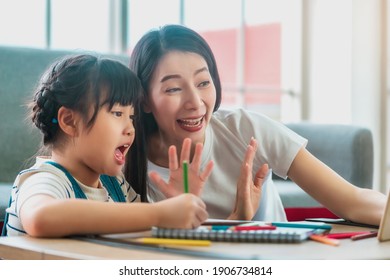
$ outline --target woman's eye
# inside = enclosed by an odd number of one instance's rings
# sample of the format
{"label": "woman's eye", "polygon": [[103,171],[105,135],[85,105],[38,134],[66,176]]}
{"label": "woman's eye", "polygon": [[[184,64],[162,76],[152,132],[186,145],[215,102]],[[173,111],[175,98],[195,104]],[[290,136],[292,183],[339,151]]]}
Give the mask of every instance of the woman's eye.
{"label": "woman's eye", "polygon": [[203,82],[202,82],[198,85],[201,87],[207,87],[210,83],[210,81],[205,81]]}
{"label": "woman's eye", "polygon": [[174,93],[181,90],[179,89],[181,88],[169,88],[165,91],[168,93]]}

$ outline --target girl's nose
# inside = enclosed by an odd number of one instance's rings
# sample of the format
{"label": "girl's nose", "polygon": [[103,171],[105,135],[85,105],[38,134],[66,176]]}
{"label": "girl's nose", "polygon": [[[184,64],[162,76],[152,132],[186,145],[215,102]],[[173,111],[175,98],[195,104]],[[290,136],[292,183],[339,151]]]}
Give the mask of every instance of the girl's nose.
{"label": "girl's nose", "polygon": [[127,131],[126,134],[129,136],[133,136],[135,133],[135,129],[134,128],[132,129]]}
{"label": "girl's nose", "polygon": [[124,131],[124,135],[125,134],[129,136],[133,136],[135,134],[135,130],[133,122],[134,121],[130,119],[128,122]]}

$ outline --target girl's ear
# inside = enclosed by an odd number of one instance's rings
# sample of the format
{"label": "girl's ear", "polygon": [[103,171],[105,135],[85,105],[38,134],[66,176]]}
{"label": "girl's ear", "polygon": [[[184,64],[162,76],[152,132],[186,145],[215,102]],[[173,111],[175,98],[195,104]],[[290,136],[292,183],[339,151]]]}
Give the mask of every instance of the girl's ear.
{"label": "girl's ear", "polygon": [[77,136],[77,114],[72,110],[64,107],[59,108],[57,117],[58,119],[58,124],[62,131],[66,134],[72,137]]}

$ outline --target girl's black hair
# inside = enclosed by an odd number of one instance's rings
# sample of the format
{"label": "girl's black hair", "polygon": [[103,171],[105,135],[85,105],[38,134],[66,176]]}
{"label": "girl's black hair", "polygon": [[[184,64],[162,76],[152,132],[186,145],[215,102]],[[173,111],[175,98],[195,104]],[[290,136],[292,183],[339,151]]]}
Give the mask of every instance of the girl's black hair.
{"label": "girl's black hair", "polygon": [[[66,56],[54,63],[43,75],[30,105],[31,109],[31,118],[36,127],[43,133],[43,145],[47,148],[51,149],[59,142],[61,134],[57,118],[59,108],[64,107],[74,110],[81,114],[88,128],[92,127],[99,111],[103,105],[108,104],[110,110],[116,103],[125,106],[130,105],[134,106],[135,116],[139,116],[143,90],[140,82],[136,75],[125,65],[118,61],[107,58],[101,58],[88,54]],[[129,152],[129,156],[137,163],[131,175],[126,178],[133,188],[143,193],[146,186],[146,168],[147,160],[144,151],[144,137],[143,126],[139,124],[140,118],[135,118],[134,123],[136,133],[135,140]],[[91,108],[93,111],[90,117]]]}

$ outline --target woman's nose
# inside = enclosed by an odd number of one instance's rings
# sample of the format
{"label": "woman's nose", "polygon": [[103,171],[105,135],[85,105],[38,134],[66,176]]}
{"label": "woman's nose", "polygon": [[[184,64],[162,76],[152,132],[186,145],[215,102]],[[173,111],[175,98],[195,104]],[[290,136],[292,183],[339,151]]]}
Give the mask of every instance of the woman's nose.
{"label": "woman's nose", "polygon": [[200,96],[198,91],[195,89],[192,88],[188,90],[186,96],[185,108],[188,109],[197,109],[201,106],[202,102],[201,96]]}

